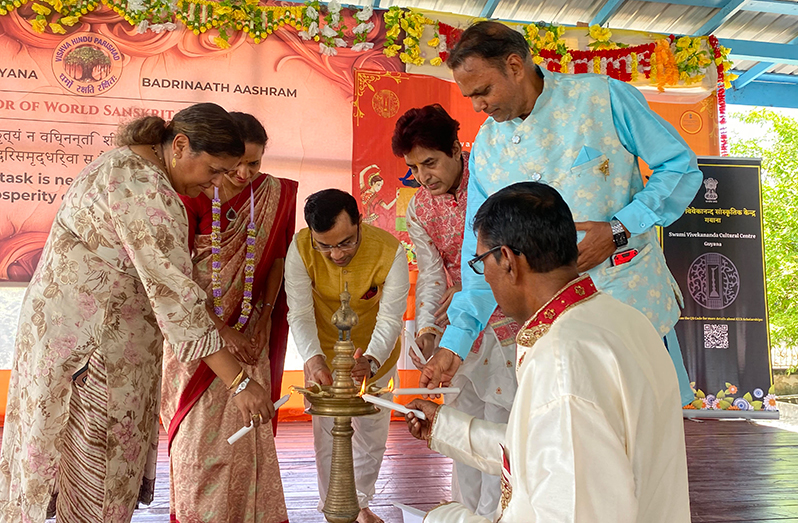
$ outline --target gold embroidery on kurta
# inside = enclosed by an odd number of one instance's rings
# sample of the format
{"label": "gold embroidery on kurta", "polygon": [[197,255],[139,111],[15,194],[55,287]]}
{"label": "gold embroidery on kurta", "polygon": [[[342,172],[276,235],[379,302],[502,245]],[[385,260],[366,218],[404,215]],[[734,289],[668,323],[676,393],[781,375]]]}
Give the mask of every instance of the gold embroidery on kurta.
{"label": "gold embroidery on kurta", "polygon": [[608,178],[610,173],[609,168],[609,160],[605,160],[599,167],[599,171],[604,175],[605,180]]}

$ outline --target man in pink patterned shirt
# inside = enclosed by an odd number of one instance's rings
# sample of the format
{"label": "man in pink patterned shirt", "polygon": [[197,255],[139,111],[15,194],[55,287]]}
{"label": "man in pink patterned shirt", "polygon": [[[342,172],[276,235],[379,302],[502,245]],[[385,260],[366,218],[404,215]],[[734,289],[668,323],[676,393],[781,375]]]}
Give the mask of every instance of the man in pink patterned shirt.
{"label": "man in pink patterned shirt", "polygon": [[[453,295],[461,289],[461,250],[465,223],[468,177],[468,153],[463,151],[457,133],[459,125],[439,104],[408,110],[397,122],[392,140],[393,154],[404,158],[412,173],[421,186],[409,203],[407,210],[407,228],[416,250],[419,272],[416,288],[416,342],[427,360],[436,351],[439,338],[448,322],[447,309]],[[453,379],[452,386],[462,389],[456,397],[446,399],[447,404],[474,417],[506,424],[516,388],[514,369],[516,324],[496,308],[487,327],[476,340],[461,369]],[[455,461],[452,482],[452,497],[476,514],[491,517],[500,497],[500,477],[489,475]],[[422,368],[420,360],[411,353],[415,366]]]}

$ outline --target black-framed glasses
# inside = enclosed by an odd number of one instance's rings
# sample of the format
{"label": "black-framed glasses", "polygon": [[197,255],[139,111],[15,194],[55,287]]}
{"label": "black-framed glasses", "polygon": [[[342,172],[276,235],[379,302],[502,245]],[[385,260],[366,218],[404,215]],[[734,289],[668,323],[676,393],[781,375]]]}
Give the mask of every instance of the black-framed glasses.
{"label": "black-framed glasses", "polygon": [[312,248],[317,251],[326,253],[335,250],[346,251],[350,251],[357,247],[360,240],[360,227],[358,224],[356,240],[342,242],[336,245],[328,245],[317,242],[311,235]]}
{"label": "black-framed glasses", "polygon": [[[479,275],[484,275],[484,259],[491,254],[500,250],[504,245],[498,245],[481,254],[475,256],[475,257],[468,261],[468,264],[475,273]],[[522,254],[519,250],[509,246],[507,246],[511,251],[517,255]]]}
{"label": "black-framed glasses", "polygon": [[479,275],[484,275],[484,259],[489,255],[501,249],[502,245],[498,245],[481,254],[476,256],[467,262],[468,264],[475,273]]}

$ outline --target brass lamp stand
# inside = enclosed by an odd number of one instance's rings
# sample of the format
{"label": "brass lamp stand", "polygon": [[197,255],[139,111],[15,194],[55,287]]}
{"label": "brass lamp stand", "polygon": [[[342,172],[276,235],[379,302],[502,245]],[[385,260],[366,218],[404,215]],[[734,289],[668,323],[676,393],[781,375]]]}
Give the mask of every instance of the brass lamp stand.
{"label": "brass lamp stand", "polygon": [[352,523],[356,520],[360,509],[356,492],[352,448],[352,437],[354,433],[351,423],[351,417],[375,414],[379,411],[374,405],[366,402],[360,396],[361,390],[350,375],[355,363],[354,355],[355,347],[351,340],[351,330],[358,322],[357,314],[351,309],[349,304],[351,297],[347,288],[340,294],[341,306],[333,315],[331,321],[339,331],[339,337],[334,346],[335,356],[332,361],[333,383],[330,387],[316,384],[306,389],[300,388],[294,389],[305,395],[311,404],[310,415],[334,417],[332,460],[329,487],[323,510],[326,520],[331,523]]}

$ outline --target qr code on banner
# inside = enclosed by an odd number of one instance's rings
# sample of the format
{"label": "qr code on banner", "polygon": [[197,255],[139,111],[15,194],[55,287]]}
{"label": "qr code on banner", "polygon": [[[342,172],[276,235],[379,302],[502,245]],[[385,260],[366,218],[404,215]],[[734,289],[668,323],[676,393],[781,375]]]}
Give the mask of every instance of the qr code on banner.
{"label": "qr code on banner", "polygon": [[729,349],[729,328],[728,324],[704,324],[704,348],[709,349]]}

